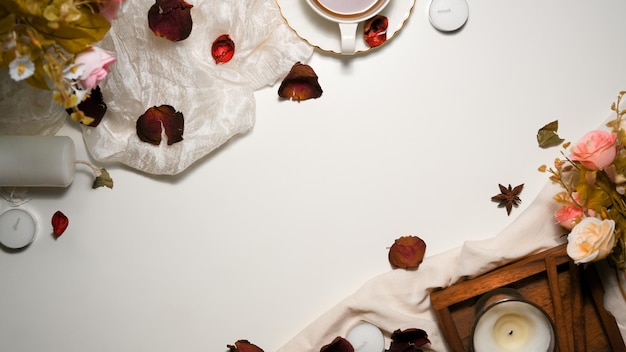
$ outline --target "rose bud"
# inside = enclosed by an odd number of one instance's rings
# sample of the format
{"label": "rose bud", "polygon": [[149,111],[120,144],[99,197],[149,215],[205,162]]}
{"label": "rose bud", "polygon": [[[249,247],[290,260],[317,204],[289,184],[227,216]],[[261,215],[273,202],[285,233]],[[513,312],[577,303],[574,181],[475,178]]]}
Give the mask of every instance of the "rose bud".
{"label": "rose bud", "polygon": [[321,87],[318,82],[318,77],[312,68],[308,65],[297,62],[292,67],[289,73],[284,79],[279,87],[278,94],[281,98],[299,101],[303,100],[319,98],[323,92]]}
{"label": "rose bud", "polygon": [[149,108],[145,113],[138,118],[136,125],[137,134],[140,140],[151,144],[158,145],[161,143],[162,129],[167,137],[167,144],[171,145],[183,140],[184,122],[184,117],[182,113],[176,111],[171,105],[163,105]]}
{"label": "rose bud", "polygon": [[338,336],[331,343],[324,346],[320,349],[320,352],[354,352],[354,348],[353,347],[349,341],[342,337]]}
{"label": "rose bud", "polygon": [[[104,101],[102,93],[100,87],[96,85],[96,88],[92,89],[88,97],[78,104],[77,107],[80,110],[88,117],[94,120],[85,125],[92,127],[96,127],[101,121],[107,110],[107,106]],[[70,115],[73,111],[73,109],[65,109]]]}
{"label": "rose bud", "polygon": [[158,37],[162,37],[172,41],[180,41],[185,39],[190,35],[193,24],[190,11],[193,6],[183,0],[156,0],[155,4],[152,5],[148,12],[148,21],[149,27]]}
{"label": "rose bud", "polygon": [[416,236],[404,236],[395,240],[394,244],[390,248],[388,257],[391,265],[395,268],[412,269],[416,269],[423,260],[425,254],[426,246],[425,242],[420,238]]}
{"label": "rose bud", "polygon": [[246,340],[239,340],[234,344],[236,345],[227,345],[227,349],[228,347],[230,352],[264,352],[262,349]]}
{"label": "rose bud", "polygon": [[377,15],[372,18],[368,20],[364,23],[364,32],[363,37],[367,44],[371,47],[376,47],[382,45],[387,39],[388,20],[387,16]]}
{"label": "rose bud", "polygon": [[51,221],[53,229],[53,235],[57,238],[62,235],[68,226],[69,224],[69,220],[65,214],[60,211],[56,211],[53,215]]}
{"label": "rose bud", "polygon": [[235,50],[235,45],[233,41],[228,34],[224,34],[220,36],[213,42],[211,52],[216,64],[225,63],[231,60],[234,54]]}
{"label": "rose bud", "polygon": [[391,338],[392,342],[391,342],[389,350],[386,352],[400,352],[421,351],[420,347],[430,343],[427,334],[424,330],[414,328],[410,328],[405,330],[397,330],[392,333]]}

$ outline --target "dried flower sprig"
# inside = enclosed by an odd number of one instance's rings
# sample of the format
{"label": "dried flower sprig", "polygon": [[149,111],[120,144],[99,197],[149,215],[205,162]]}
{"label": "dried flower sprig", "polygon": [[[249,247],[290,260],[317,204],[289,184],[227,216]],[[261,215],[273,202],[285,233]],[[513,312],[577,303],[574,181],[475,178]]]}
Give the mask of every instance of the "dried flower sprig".
{"label": "dried flower sprig", "polygon": [[[564,229],[569,230],[567,251],[569,256],[577,263],[585,263],[605,259],[619,270],[626,270],[626,122],[624,118],[626,110],[619,108],[626,91],[621,91],[610,109],[615,112],[616,117],[605,125],[610,129],[589,131],[581,140],[572,147],[570,141],[562,144],[561,156],[555,159],[552,168],[542,164],[538,171],[550,173],[549,179],[559,185],[563,189],[554,196],[554,200],[561,206],[555,214],[555,218]],[[553,134],[559,138],[554,124],[548,124]]]}
{"label": "dried flower sprig", "polygon": [[116,60],[112,54],[93,46],[110,30],[110,21],[116,18],[118,10],[125,0],[7,0],[0,3],[0,69],[5,67],[9,69],[10,77],[16,81],[23,81],[35,87],[53,91],[53,101],[71,110],[71,116],[73,120],[89,125],[94,120],[78,109],[78,104],[86,98],[97,84],[105,78],[109,66]]}

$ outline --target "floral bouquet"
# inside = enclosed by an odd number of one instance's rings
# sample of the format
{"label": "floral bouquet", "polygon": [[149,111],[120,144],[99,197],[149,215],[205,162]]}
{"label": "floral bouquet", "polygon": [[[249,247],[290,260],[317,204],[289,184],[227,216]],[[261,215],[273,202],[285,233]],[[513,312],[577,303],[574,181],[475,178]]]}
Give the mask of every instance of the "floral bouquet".
{"label": "floral bouquet", "polygon": [[[626,110],[620,110],[620,103],[626,91],[619,93],[617,100],[610,108],[617,116],[606,124],[609,130],[593,130],[584,135],[569,151],[569,156],[562,151],[563,158],[556,158],[552,169],[543,164],[538,170],[551,173],[550,179],[560,185],[563,190],[555,195],[554,199],[562,206],[556,211],[555,216],[559,224],[569,232],[568,236],[567,253],[577,264],[605,259],[613,266],[622,272],[626,271],[625,255],[626,248],[626,121],[623,120]],[[545,126],[539,132],[538,139],[542,147],[550,145],[543,145],[541,136],[552,135],[542,140],[547,144],[557,145],[563,142],[556,133],[557,121]],[[562,143],[564,150],[570,148],[570,142]]]}
{"label": "floral bouquet", "polygon": [[94,124],[94,118],[87,115],[80,106],[92,93],[108,73],[108,67],[116,61],[113,54],[94,46],[109,30],[111,21],[117,18],[117,13],[124,0],[3,0],[0,4],[0,36],[1,42],[0,69],[8,68],[11,78],[16,81],[24,81],[35,87],[53,91],[53,100],[68,110],[73,120],[89,125]]}

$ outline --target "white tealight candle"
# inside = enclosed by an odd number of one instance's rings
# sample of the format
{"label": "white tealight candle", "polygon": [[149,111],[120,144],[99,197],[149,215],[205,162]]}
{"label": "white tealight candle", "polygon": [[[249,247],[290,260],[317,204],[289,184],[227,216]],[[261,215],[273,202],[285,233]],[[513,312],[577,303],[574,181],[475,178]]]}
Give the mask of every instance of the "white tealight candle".
{"label": "white tealight candle", "polygon": [[532,351],[536,352],[553,351],[554,347],[554,334],[552,326],[546,315],[538,308],[527,302],[515,300],[511,300],[497,303],[490,307],[481,315],[476,323],[473,336],[474,351],[479,352],[506,351]]}
{"label": "white tealight candle", "polygon": [[30,213],[21,209],[10,209],[1,214],[0,215],[0,243],[4,246],[11,249],[17,249],[25,247],[34,241],[37,231],[37,223]]}
{"label": "white tealight candle", "polygon": [[384,337],[382,331],[374,325],[369,323],[363,323],[356,326],[347,334],[346,338],[351,344],[356,352],[380,352],[384,351],[385,343]]}
{"label": "white tealight candle", "polygon": [[469,16],[469,9],[466,0],[432,0],[429,9],[429,19],[433,27],[441,31],[448,32],[455,31],[464,26]]}
{"label": "white tealight candle", "polygon": [[37,186],[50,187],[67,187],[73,182],[75,171],[75,147],[71,138],[64,136],[0,136],[0,187],[6,186],[25,187]]}

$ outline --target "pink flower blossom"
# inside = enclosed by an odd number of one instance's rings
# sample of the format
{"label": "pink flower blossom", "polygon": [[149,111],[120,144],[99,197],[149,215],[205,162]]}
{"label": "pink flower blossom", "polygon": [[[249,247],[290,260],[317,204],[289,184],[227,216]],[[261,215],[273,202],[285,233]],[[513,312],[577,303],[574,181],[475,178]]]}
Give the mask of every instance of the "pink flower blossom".
{"label": "pink flower blossom", "polygon": [[113,64],[116,59],[113,53],[96,47],[93,47],[78,54],[75,58],[75,63],[78,65],[83,65],[83,71],[79,78],[79,82],[82,88],[89,91],[97,86],[101,81],[105,79],[109,72],[109,66]]}
{"label": "pink flower blossom", "polygon": [[577,143],[570,157],[574,161],[578,161],[585,167],[591,170],[601,170],[612,164],[616,156],[617,150],[615,142],[617,136],[616,134],[598,130],[589,132]]}
{"label": "pink flower blossom", "polygon": [[580,222],[584,215],[583,209],[579,207],[572,205],[566,205],[557,210],[555,214],[555,218],[561,226],[569,230],[571,230],[576,224]]}
{"label": "pink flower blossom", "polygon": [[109,1],[99,2],[99,13],[104,17],[110,22],[117,19],[119,10],[125,0],[107,0]]}

